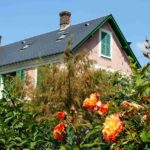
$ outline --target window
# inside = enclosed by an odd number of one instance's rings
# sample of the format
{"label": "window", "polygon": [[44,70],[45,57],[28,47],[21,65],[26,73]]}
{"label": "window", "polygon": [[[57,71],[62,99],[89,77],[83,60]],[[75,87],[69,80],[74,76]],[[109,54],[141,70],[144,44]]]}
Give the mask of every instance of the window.
{"label": "window", "polygon": [[101,56],[108,57],[106,58],[111,58],[111,33],[110,33],[106,31],[103,31],[103,29],[100,33],[100,48]]}
{"label": "window", "polygon": [[17,77],[21,80],[24,80],[25,78],[25,71],[23,70],[17,70],[16,73]]}
{"label": "window", "polygon": [[3,97],[4,92],[3,94],[4,85],[3,82],[3,77],[0,73],[0,99],[4,98]]}

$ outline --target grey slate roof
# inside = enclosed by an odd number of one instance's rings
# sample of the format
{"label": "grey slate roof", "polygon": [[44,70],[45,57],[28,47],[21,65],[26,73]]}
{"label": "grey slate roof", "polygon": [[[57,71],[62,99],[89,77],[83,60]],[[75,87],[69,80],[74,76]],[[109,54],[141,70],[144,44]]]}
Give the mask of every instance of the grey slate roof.
{"label": "grey slate roof", "polygon": [[[37,36],[22,40],[23,41],[16,42],[5,46],[1,46],[0,49],[0,66],[4,66],[16,63],[33,59],[39,58],[56,54],[61,53],[65,50],[67,43],[68,39],[70,36],[70,34],[73,34],[73,43],[72,48],[73,48],[82,40],[96,28],[99,24],[105,20],[108,16],[106,16],[93,20],[85,22],[75,25],[73,25],[68,28],[63,32],[62,32],[59,30],[54,31],[43,34]],[[58,40],[59,37],[60,39],[62,34],[66,34],[66,35],[62,40]],[[87,26],[84,24],[88,23]],[[24,46],[24,50],[23,48]]]}

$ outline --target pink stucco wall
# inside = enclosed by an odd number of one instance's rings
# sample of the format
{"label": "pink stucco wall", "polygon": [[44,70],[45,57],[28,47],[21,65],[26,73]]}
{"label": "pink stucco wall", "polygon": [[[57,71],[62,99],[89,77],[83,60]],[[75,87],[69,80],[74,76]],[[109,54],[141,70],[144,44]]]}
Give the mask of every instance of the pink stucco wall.
{"label": "pink stucco wall", "polygon": [[[121,45],[114,32],[110,25],[107,23],[100,28],[110,32],[111,32],[112,36],[111,41],[112,51],[112,55],[111,59],[100,56],[100,46],[99,35],[99,31],[97,31],[93,37],[86,41],[78,50],[78,52],[84,49],[87,49],[89,53],[89,58],[96,61],[97,63],[95,66],[98,68],[108,69],[109,70],[116,71],[120,71],[127,74],[131,74],[131,70],[129,65],[128,58],[125,52],[121,47]],[[26,70],[27,75],[30,77],[30,80],[32,84],[35,88],[36,84],[37,76],[37,70],[33,68],[34,69],[30,69]]]}
{"label": "pink stucco wall", "polygon": [[26,74],[28,78],[28,80],[29,80],[31,85],[34,87],[36,87],[37,77],[37,70],[34,68],[26,70]]}
{"label": "pink stucco wall", "polygon": [[110,70],[120,71],[127,74],[131,74],[131,70],[129,65],[128,58],[126,54],[122,49],[120,43],[111,27],[108,23],[106,23],[100,28],[110,32],[111,32],[112,36],[111,40],[112,52],[112,57],[111,59],[100,56],[100,48],[99,35],[99,31],[97,31],[95,35],[90,39],[83,44],[78,51],[85,49],[87,49],[89,52],[89,58],[95,60],[97,62],[96,66],[102,68]]}

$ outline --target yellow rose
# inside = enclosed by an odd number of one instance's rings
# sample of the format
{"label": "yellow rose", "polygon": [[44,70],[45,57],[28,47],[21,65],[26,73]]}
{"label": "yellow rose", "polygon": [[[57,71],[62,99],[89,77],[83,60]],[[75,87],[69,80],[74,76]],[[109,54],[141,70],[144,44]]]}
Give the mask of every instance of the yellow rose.
{"label": "yellow rose", "polygon": [[108,142],[115,141],[116,139],[116,138],[121,131],[122,133],[123,124],[119,117],[119,114],[113,114],[108,117],[106,117],[104,124],[103,129],[102,131],[104,140]]}
{"label": "yellow rose", "polygon": [[90,98],[86,98],[83,103],[83,106],[87,108],[88,110],[92,110],[97,109],[100,107],[101,103],[101,102],[98,97],[98,94],[96,93],[92,93],[90,96]]}

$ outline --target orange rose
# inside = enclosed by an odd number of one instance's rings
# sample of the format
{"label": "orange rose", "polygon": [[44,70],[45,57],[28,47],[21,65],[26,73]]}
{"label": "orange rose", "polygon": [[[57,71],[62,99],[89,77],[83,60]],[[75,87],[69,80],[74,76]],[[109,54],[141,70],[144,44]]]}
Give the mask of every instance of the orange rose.
{"label": "orange rose", "polygon": [[115,150],[123,150],[125,149],[121,148],[117,147],[119,148],[115,148]]}
{"label": "orange rose", "polygon": [[53,137],[58,140],[61,141],[63,140],[63,137],[65,128],[65,124],[61,122],[62,123],[60,123],[54,128],[53,133]]}
{"label": "orange rose", "polygon": [[98,97],[99,95],[96,93],[94,93],[90,95],[90,98],[86,98],[83,103],[83,106],[87,108],[89,110],[96,110],[100,107],[101,103],[101,102]]}
{"label": "orange rose", "polygon": [[109,105],[107,104],[101,104],[100,109],[99,107],[98,113],[99,115],[103,115],[107,113]]}
{"label": "orange rose", "polygon": [[120,114],[114,114],[112,115],[111,115],[105,119],[105,123],[104,124],[103,129],[102,131],[104,140],[108,142],[112,141],[115,142],[116,138],[120,132],[122,132],[123,125],[121,124],[123,124],[119,117]]}
{"label": "orange rose", "polygon": [[57,117],[60,119],[65,119],[66,118],[66,114],[63,112],[57,112]]}

